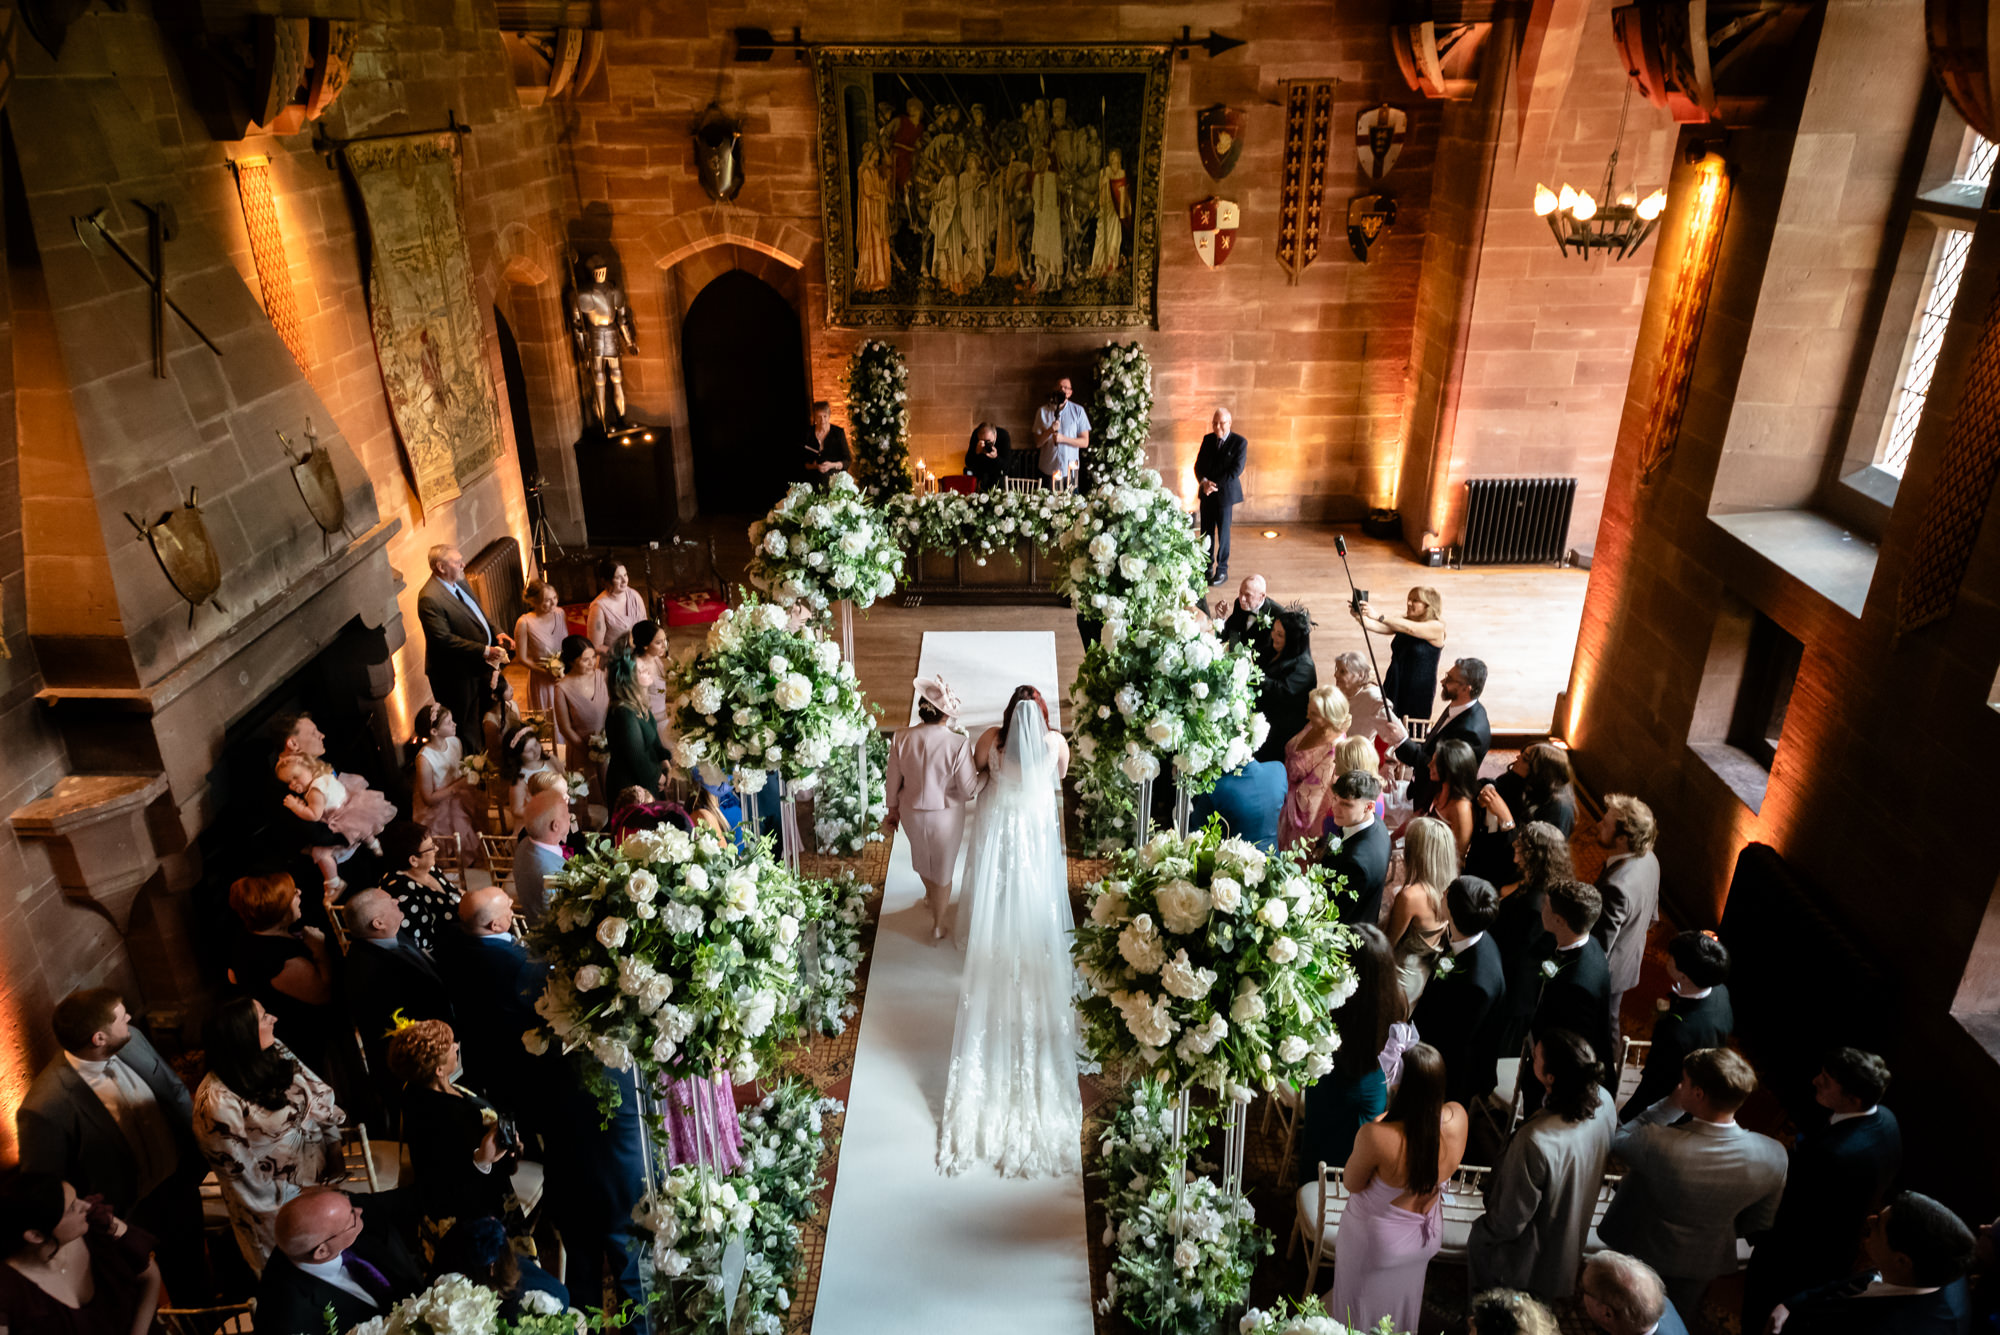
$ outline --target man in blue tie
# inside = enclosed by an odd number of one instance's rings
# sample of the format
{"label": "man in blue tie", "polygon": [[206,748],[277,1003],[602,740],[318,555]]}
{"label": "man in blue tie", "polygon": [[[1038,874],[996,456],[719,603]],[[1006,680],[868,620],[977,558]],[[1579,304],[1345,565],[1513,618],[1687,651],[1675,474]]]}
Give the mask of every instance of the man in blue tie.
{"label": "man in blue tie", "polygon": [[418,616],[425,635],[425,671],[435,700],[450,710],[461,729],[476,728],[484,713],[495,671],[507,662],[513,641],[494,627],[474,594],[464,582],[465,562],[458,548],[442,543],[429,549],[430,577],[418,595]]}

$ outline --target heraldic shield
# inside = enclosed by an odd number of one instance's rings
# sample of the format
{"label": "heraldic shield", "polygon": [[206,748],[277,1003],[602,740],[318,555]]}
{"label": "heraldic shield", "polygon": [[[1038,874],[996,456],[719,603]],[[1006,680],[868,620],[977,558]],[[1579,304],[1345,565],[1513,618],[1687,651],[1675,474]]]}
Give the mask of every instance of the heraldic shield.
{"label": "heraldic shield", "polygon": [[1406,136],[1408,119],[1407,112],[1383,102],[1379,107],[1366,109],[1358,114],[1356,125],[1356,152],[1362,172],[1369,180],[1379,181],[1393,168]]}
{"label": "heraldic shield", "polygon": [[197,491],[191,487],[187,505],[163,515],[156,523],[148,524],[129,514],[125,516],[142,538],[148,541],[167,578],[181,597],[189,603],[189,625],[193,623],[194,610],[203,602],[212,599],[221,584],[219,559],[197,504]]}
{"label": "heraldic shield", "polygon": [[1226,178],[1234,169],[1242,152],[1244,119],[1241,113],[1225,105],[1219,104],[1199,110],[1197,118],[1197,142],[1200,159],[1211,177],[1218,180]]}
{"label": "heraldic shield", "polygon": [[1385,192],[1354,197],[1349,203],[1347,218],[1349,243],[1357,259],[1366,264],[1371,249],[1378,239],[1394,225],[1397,209],[1394,195]]}
{"label": "heraldic shield", "polygon": [[1212,197],[1190,205],[1190,226],[1197,251],[1206,267],[1215,268],[1221,266],[1233,251],[1240,217],[1238,206],[1233,202]]}

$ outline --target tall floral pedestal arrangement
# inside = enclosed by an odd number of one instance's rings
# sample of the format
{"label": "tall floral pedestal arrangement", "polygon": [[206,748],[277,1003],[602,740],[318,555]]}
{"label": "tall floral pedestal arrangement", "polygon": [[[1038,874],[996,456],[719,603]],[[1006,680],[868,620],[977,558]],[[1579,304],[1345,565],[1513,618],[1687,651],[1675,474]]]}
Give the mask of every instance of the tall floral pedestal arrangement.
{"label": "tall floral pedestal arrangement", "polygon": [[1139,343],[1110,343],[1098,352],[1096,367],[1096,412],[1099,420],[1090,447],[1083,455],[1084,486],[1091,491],[1105,485],[1133,485],[1146,468],[1153,399],[1152,368],[1147,350]]}
{"label": "tall floral pedestal arrangement", "polygon": [[908,369],[901,350],[884,340],[870,339],[855,352],[847,371],[850,444],[857,481],[869,495],[879,498],[914,490],[914,480],[908,449]]}

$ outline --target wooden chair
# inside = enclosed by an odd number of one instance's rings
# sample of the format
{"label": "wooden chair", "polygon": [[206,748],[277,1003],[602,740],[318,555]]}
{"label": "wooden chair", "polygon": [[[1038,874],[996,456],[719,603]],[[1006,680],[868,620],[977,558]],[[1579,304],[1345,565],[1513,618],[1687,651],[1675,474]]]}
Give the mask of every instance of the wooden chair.
{"label": "wooden chair", "polygon": [[1041,489],[1041,483],[1034,479],[1009,477],[1005,479],[1006,491],[1018,493],[1032,493]]}
{"label": "wooden chair", "polygon": [[329,925],[336,945],[343,958],[349,953],[351,944],[352,916],[350,907],[345,904],[327,904],[326,909]]}
{"label": "wooden chair", "polygon": [[1640,1040],[1627,1037],[1623,1039],[1622,1056],[1616,1092],[1616,1103],[1621,1107],[1633,1096],[1642,1078],[1644,1064],[1652,1045],[1651,1040]]}
{"label": "wooden chair", "polygon": [[467,890],[466,875],[470,861],[467,850],[461,845],[461,836],[454,833],[433,835],[438,847],[435,871],[446,883],[454,885],[461,895]]}
{"label": "wooden chair", "polygon": [[1496,1082],[1494,1090],[1483,1098],[1474,1100],[1469,1114],[1483,1124],[1495,1144],[1505,1145],[1523,1118],[1524,1102],[1519,1080],[1527,1064],[1522,1057],[1499,1059],[1496,1064]]}
{"label": "wooden chair", "polygon": [[343,1185],[359,1188],[365,1185],[370,1194],[395,1189],[401,1180],[402,1145],[395,1141],[371,1140],[365,1125],[358,1123],[343,1130],[341,1148],[345,1175]]}
{"label": "wooden chair", "polygon": [[1624,1178],[1624,1174],[1606,1173],[1601,1182],[1593,1208],[1583,1254],[1588,1258],[1608,1249],[1599,1236],[1599,1227]]}
{"label": "wooden chair", "polygon": [[220,1306],[188,1309],[160,1308],[155,1311],[156,1329],[167,1335],[250,1335],[254,1331],[253,1316],[257,1304],[252,1300]]}
{"label": "wooden chair", "polygon": [[1296,1251],[1302,1235],[1306,1238],[1308,1268],[1300,1298],[1311,1297],[1315,1290],[1317,1274],[1323,1260],[1332,1258],[1339,1224],[1349,1196],[1344,1183],[1344,1166],[1330,1167],[1322,1160],[1318,1165],[1316,1180],[1300,1186],[1295,1194],[1295,1219],[1286,1254],[1288,1258]]}
{"label": "wooden chair", "polygon": [[1304,1092],[1281,1084],[1268,1097],[1260,1124],[1260,1132],[1268,1132],[1273,1114],[1277,1116],[1282,1139],[1276,1180],[1281,1183],[1290,1180],[1293,1158],[1296,1151],[1298,1133],[1302,1122],[1304,1102]]}
{"label": "wooden chair", "polygon": [[513,836],[481,834],[479,839],[495,885],[502,884],[511,874],[517,840]]}
{"label": "wooden chair", "polygon": [[1462,1164],[1446,1185],[1443,1196],[1441,1241],[1438,1260],[1462,1262],[1466,1259],[1471,1226],[1485,1211],[1483,1192],[1485,1183],[1492,1171],[1489,1167]]}

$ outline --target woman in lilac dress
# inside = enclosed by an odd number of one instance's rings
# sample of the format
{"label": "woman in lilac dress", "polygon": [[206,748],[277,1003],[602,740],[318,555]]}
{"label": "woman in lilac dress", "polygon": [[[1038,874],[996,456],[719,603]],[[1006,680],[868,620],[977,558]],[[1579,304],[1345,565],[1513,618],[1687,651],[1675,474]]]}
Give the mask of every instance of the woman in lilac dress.
{"label": "woman in lilac dress", "polygon": [[538,579],[528,583],[526,597],[529,610],[518,618],[515,627],[516,659],[528,666],[528,708],[537,711],[553,710],[558,679],[543,666],[549,659],[560,656],[563,641],[567,635],[567,625],[557,591],[544,580]]}
{"label": "woman in lilac dress", "polygon": [[630,585],[627,567],[621,562],[606,557],[597,567],[604,588],[589,606],[587,617],[588,638],[601,659],[608,657],[619,639],[647,616],[646,600]]}
{"label": "woman in lilac dress", "polygon": [[1350,1196],[1338,1230],[1334,1282],[1326,1301],[1328,1313],[1351,1329],[1373,1328],[1386,1315],[1399,1332],[1419,1330],[1426,1272],[1441,1243],[1443,1190],[1462,1161],[1470,1124],[1464,1107],[1445,1098],[1446,1076],[1443,1059],[1436,1049],[1421,1042],[1404,1053],[1402,1077],[1383,1120],[1360,1128],[1343,1176]]}

